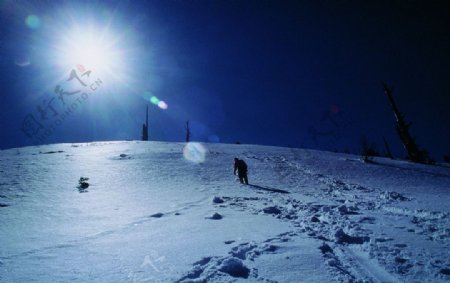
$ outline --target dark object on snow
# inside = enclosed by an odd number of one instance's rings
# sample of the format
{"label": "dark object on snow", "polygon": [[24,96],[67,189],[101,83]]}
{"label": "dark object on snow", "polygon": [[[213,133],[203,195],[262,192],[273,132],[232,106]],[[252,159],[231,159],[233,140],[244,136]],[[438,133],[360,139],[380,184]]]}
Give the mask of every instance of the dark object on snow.
{"label": "dark object on snow", "polygon": [[146,113],[146,122],[147,123],[143,124],[142,131],[142,141],[148,141],[148,106],[147,104]]}
{"label": "dark object on snow", "polygon": [[244,183],[248,185],[247,166],[247,165],[244,160],[238,159],[239,158],[234,158],[234,174],[236,175],[237,172],[240,182],[244,184]]}
{"label": "dark object on snow", "polygon": [[120,158],[122,159],[129,158],[127,154],[120,154]]}
{"label": "dark object on snow", "polygon": [[222,198],[218,197],[214,197],[213,199],[213,203],[220,204],[218,203],[223,203],[224,201]]}
{"label": "dark object on snow", "polygon": [[419,148],[415,141],[411,136],[409,132],[409,128],[412,123],[407,123],[404,119],[404,115],[400,113],[394,100],[392,94],[392,90],[385,84],[383,84],[385,94],[388,98],[390,105],[395,117],[396,121],[396,126],[397,132],[401,140],[410,160],[417,163],[432,164],[433,162],[429,157],[426,151]]}
{"label": "dark object on snow", "polygon": [[90,179],[86,177],[80,177],[79,181],[79,185],[77,187],[80,193],[88,192],[87,191],[88,186],[89,188],[89,183],[86,181]]}
{"label": "dark object on snow", "polygon": [[40,152],[40,154],[51,154],[58,153],[62,153],[65,151],[60,150],[58,151],[52,151],[44,152]]}
{"label": "dark object on snow", "polygon": [[450,275],[450,268],[444,268],[440,270],[440,273],[446,275]]}
{"label": "dark object on snow", "polygon": [[160,218],[165,214],[161,213],[156,213],[152,215],[149,216],[155,218]]}
{"label": "dark object on snow", "polygon": [[215,220],[219,220],[223,218],[221,214],[220,216],[220,214],[216,212],[216,213],[213,214],[210,218],[210,219]]}

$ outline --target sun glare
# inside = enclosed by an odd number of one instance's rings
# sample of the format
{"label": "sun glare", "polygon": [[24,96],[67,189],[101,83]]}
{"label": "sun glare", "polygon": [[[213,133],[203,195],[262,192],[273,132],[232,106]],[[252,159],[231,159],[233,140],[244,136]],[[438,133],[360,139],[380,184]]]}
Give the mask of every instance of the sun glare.
{"label": "sun glare", "polygon": [[96,70],[111,63],[114,58],[108,54],[108,50],[107,50],[97,42],[93,41],[80,41],[73,49],[69,49],[68,52],[69,61],[73,61],[73,63],[77,63],[83,65],[87,65]]}
{"label": "sun glare", "polygon": [[96,29],[92,27],[85,28],[76,26],[67,32],[58,48],[60,55],[58,59],[60,64],[67,69],[73,68],[74,66],[81,65],[94,72],[100,75],[117,77],[124,68],[123,48],[119,45],[119,38],[112,36],[111,31]]}

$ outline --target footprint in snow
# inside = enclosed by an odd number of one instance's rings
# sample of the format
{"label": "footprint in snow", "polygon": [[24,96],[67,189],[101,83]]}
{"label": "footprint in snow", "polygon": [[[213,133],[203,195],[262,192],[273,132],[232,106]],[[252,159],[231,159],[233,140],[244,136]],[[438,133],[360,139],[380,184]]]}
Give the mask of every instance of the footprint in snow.
{"label": "footprint in snow", "polygon": [[120,156],[119,156],[121,160],[126,159],[131,159],[131,157],[129,155],[125,154],[120,154]]}
{"label": "footprint in snow", "polygon": [[248,278],[250,271],[243,263],[240,259],[233,257],[231,257],[224,260],[219,268],[219,270],[223,272],[228,274],[233,277]]}

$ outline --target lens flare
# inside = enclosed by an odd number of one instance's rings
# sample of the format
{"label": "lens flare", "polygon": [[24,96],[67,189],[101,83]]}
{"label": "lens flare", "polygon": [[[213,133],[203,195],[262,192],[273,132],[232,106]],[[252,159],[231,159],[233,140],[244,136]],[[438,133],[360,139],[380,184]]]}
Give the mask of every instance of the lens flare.
{"label": "lens flare", "polygon": [[26,17],[25,22],[26,26],[31,29],[37,29],[41,26],[41,22],[39,17],[35,15],[30,15]]}
{"label": "lens flare", "polygon": [[185,159],[192,162],[197,164],[205,162],[207,149],[200,143],[195,142],[191,142],[186,144],[183,150],[183,155]]}
{"label": "lens flare", "polygon": [[158,105],[160,101],[156,96],[152,96],[150,99],[150,102],[153,104]]}
{"label": "lens flare", "polygon": [[25,67],[30,65],[31,63],[29,59],[25,58],[19,58],[14,61],[14,62],[17,66],[21,67]]}
{"label": "lens flare", "polygon": [[168,106],[167,103],[163,101],[159,101],[158,106],[160,109],[165,110],[169,107]]}

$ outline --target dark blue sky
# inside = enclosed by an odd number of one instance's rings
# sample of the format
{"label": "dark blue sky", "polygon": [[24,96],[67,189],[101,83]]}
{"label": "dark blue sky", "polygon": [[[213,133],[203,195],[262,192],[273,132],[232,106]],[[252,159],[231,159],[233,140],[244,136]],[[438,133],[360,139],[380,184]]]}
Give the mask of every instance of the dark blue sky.
{"label": "dark blue sky", "polygon": [[[70,1],[19,1],[1,0],[0,5],[0,82],[1,88],[0,109],[1,149],[38,143],[71,142],[126,139],[139,139],[147,99],[154,95],[167,103],[168,109],[164,110],[150,104],[150,140],[183,141],[185,120],[191,120],[193,140],[232,143],[237,142],[359,152],[361,135],[365,135],[383,151],[383,137],[387,138],[396,156],[405,156],[395,130],[394,118],[382,88],[382,81],[392,85],[398,106],[412,124],[411,130],[418,143],[439,160],[450,151],[450,4],[446,1],[95,1],[74,3]],[[57,122],[53,112],[44,121],[37,110],[38,106],[56,97],[55,86],[64,83],[70,74],[57,68],[55,50],[62,51],[57,41],[67,36],[66,29],[75,23],[81,26],[90,24],[100,29],[109,29],[117,35],[115,46],[124,58],[126,67],[109,70],[117,76],[102,77],[103,87],[94,92],[67,117]],[[32,129],[39,138],[29,139],[24,132],[24,120],[31,114],[42,127]],[[64,105],[55,100],[54,110],[60,115],[69,104]],[[36,25],[30,18],[27,26],[26,18],[34,14],[39,21]]]}

